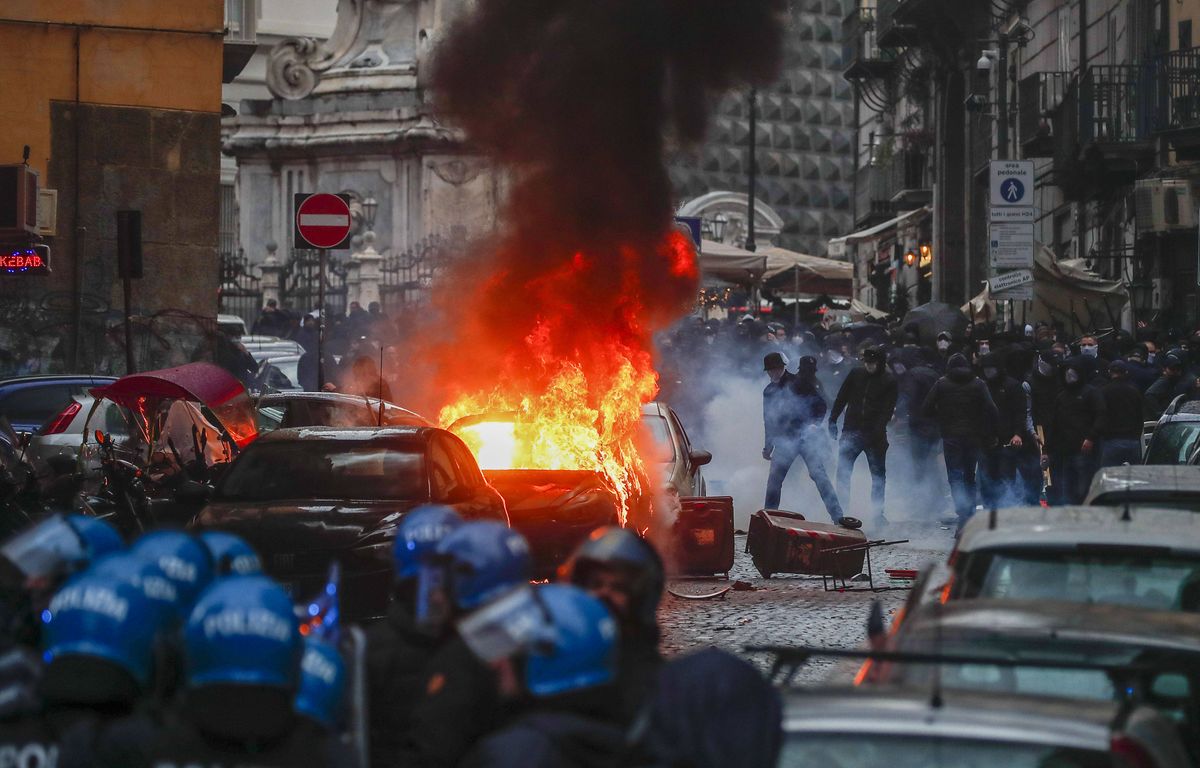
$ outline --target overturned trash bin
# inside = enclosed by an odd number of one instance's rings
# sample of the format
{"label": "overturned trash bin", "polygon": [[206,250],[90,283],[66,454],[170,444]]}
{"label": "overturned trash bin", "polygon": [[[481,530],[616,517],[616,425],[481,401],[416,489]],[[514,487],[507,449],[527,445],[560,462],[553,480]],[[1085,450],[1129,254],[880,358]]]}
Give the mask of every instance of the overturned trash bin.
{"label": "overturned trash bin", "polygon": [[734,561],[733,497],[719,497],[684,497],[680,499],[681,508],[673,528],[670,555],[673,575],[696,577],[723,574],[727,577]]}
{"label": "overturned trash bin", "polygon": [[838,577],[845,578],[860,572],[864,564],[865,550],[829,552],[842,547],[864,544],[868,541],[862,531],[848,526],[858,524],[852,518],[845,518],[842,525],[807,521],[802,514],[780,510],[759,510],[751,516],[746,547],[757,569],[765,579],[777,573],[788,573]]}

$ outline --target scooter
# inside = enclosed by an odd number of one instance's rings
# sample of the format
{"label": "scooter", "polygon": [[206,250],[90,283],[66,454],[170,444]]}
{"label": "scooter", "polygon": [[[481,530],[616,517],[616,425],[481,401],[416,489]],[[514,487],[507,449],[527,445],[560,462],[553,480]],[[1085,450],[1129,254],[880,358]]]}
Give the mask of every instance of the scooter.
{"label": "scooter", "polygon": [[96,494],[84,496],[81,500],[82,512],[109,521],[129,539],[145,532],[148,516],[148,495],[145,488],[143,471],[132,463],[116,456],[114,443],[111,437],[98,429],[95,433],[96,442],[100,447],[101,471],[101,485]]}

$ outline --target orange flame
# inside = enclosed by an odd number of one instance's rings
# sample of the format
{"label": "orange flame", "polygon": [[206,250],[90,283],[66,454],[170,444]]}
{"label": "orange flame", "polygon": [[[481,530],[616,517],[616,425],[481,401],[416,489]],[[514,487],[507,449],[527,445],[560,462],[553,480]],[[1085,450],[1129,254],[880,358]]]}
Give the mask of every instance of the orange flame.
{"label": "orange flame", "polygon": [[[635,497],[648,495],[653,489],[644,487],[642,405],[653,401],[659,389],[650,346],[652,332],[681,309],[675,305],[670,312],[642,307],[642,299],[654,292],[635,265],[648,258],[626,249],[620,257],[622,296],[614,302],[619,316],[610,326],[593,327],[576,333],[577,345],[565,350],[561,342],[565,326],[586,317],[588,308],[557,306],[553,297],[571,294],[573,285],[601,267],[594,257],[577,252],[552,273],[535,276],[525,286],[533,297],[543,298],[534,326],[505,360],[505,373],[487,383],[477,382],[441,408],[437,419],[446,428],[467,417],[480,417],[454,427],[485,469],[589,470],[601,473],[610,483],[626,516]],[[657,256],[662,269],[676,281],[693,287],[698,276],[694,247],[681,233],[671,232]],[[664,287],[664,299],[677,303],[678,296]],[[493,281],[503,282],[504,276],[491,276]]]}

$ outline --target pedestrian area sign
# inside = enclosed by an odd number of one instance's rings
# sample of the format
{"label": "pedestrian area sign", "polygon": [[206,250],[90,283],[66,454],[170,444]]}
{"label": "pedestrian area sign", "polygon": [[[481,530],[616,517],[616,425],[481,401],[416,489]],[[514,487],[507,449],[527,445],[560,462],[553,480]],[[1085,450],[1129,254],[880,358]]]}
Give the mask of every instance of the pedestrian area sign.
{"label": "pedestrian area sign", "polygon": [[997,269],[1029,269],[1033,267],[1034,251],[1034,234],[1031,222],[992,221],[989,230],[989,251],[991,266]]}
{"label": "pedestrian area sign", "polygon": [[990,202],[993,207],[1027,207],[1033,205],[1034,180],[1033,161],[1020,161],[998,160],[990,163]]}

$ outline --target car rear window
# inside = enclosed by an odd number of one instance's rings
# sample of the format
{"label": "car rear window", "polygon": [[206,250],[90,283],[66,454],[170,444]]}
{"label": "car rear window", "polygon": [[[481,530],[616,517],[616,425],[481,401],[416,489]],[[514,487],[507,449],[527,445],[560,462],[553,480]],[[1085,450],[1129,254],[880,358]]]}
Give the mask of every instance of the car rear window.
{"label": "car rear window", "polygon": [[0,415],[5,416],[13,423],[27,423],[40,425],[59,413],[72,399],[73,386],[65,383],[25,386],[0,400]]}
{"label": "car rear window", "polygon": [[1106,548],[1098,551],[1063,550],[1059,549],[975,554],[971,556],[961,597],[1031,600],[1051,600],[1067,602],[1113,604],[1160,610],[1200,612],[1200,557],[1169,554],[1155,555],[1132,549]]}
{"label": "car rear window", "polygon": [[1181,465],[1189,463],[1200,446],[1200,422],[1171,422],[1158,427],[1153,434],[1145,458],[1145,465]]}
{"label": "car rear window", "polygon": [[217,497],[228,500],[265,501],[288,499],[425,500],[429,496],[423,447],[420,443],[365,444],[361,442],[321,440],[252,444],[234,463],[218,490]]}
{"label": "car rear window", "polygon": [[788,734],[779,764],[780,768],[811,768],[815,766],[836,766],[840,768],[873,768],[886,765],[890,768],[911,768],[1004,766],[1010,768],[1111,768],[1113,762],[1106,751],[1010,742],[942,737],[879,735],[857,732],[852,734],[800,733]]}

